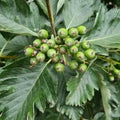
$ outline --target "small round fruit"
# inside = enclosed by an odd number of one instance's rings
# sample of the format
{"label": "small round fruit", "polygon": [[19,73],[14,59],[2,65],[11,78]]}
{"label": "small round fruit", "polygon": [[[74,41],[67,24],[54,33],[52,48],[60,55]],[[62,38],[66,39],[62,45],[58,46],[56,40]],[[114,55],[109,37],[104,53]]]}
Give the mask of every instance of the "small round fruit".
{"label": "small round fruit", "polygon": [[65,54],[66,52],[66,47],[65,46],[61,46],[59,49],[59,51],[61,54]]}
{"label": "small round fruit", "polygon": [[80,41],[76,40],[75,41],[75,47],[76,45],[79,49],[80,43]]}
{"label": "small round fruit", "polygon": [[38,52],[38,54],[36,56],[37,61],[43,62],[44,61],[46,57],[44,53],[40,52]]}
{"label": "small round fruit", "polygon": [[42,44],[40,47],[41,52],[43,52],[43,53],[47,52],[49,48],[48,44]]}
{"label": "small round fruit", "polygon": [[56,54],[57,54],[55,49],[49,49],[47,52],[47,56],[50,58],[52,58],[56,56]]}
{"label": "small round fruit", "polygon": [[56,63],[54,67],[57,72],[63,72],[65,67],[64,66],[62,63]]}
{"label": "small round fruit", "polygon": [[112,75],[109,75],[109,81],[113,82],[115,79],[116,78]]}
{"label": "small round fruit", "polygon": [[77,69],[78,67],[78,62],[75,60],[73,60],[69,62],[69,67],[73,70]]}
{"label": "small round fruit", "polygon": [[39,30],[38,34],[40,38],[46,38],[44,39],[48,38],[48,31],[44,29],[40,29],[42,30]]}
{"label": "small round fruit", "polygon": [[87,30],[88,29],[84,26],[80,26],[76,29],[78,29],[79,34],[86,34]]}
{"label": "small round fruit", "polygon": [[65,39],[65,43],[67,46],[71,46],[75,44],[74,39],[68,37],[68,38]]}
{"label": "small round fruit", "polygon": [[120,70],[114,67],[113,72],[115,73],[113,74],[118,74]]}
{"label": "small round fruit", "polygon": [[70,53],[74,54],[78,52],[78,47],[74,45],[75,46],[71,46],[70,49]]}
{"label": "small round fruit", "polygon": [[52,58],[52,62],[58,62],[60,59],[59,55],[57,55]]}
{"label": "small round fruit", "polygon": [[60,38],[64,38],[67,37],[68,33],[68,32],[69,31],[64,28],[60,28],[57,33]]}
{"label": "small round fruit", "polygon": [[51,39],[47,41],[48,46],[53,48],[55,45],[56,44],[54,39]]}
{"label": "small round fruit", "polygon": [[38,47],[40,47],[41,43],[41,40],[39,39],[35,39],[33,42],[33,46]]}
{"label": "small round fruit", "polygon": [[25,50],[25,56],[29,57],[33,55],[34,53],[34,49],[31,47],[27,47]]}
{"label": "small round fruit", "polygon": [[85,52],[85,56],[89,59],[94,59],[95,57],[95,51],[92,49],[87,49]]}
{"label": "small round fruit", "polygon": [[78,66],[78,71],[81,72],[85,72],[87,69],[87,65],[83,63],[84,64],[80,64],[79,68]]}
{"label": "small round fruit", "polygon": [[37,64],[37,60],[34,56],[33,58],[30,58],[30,64],[32,65],[36,65]]}
{"label": "small round fruit", "polygon": [[69,33],[70,37],[74,37],[73,38],[78,36],[78,32],[77,28],[70,28],[68,32],[68,35]]}
{"label": "small round fruit", "polygon": [[89,41],[83,41],[82,43],[81,41],[81,46],[84,50],[85,48],[85,50],[90,48],[90,44]]}
{"label": "small round fruit", "polygon": [[76,53],[75,58],[79,61],[83,61],[85,58],[85,56],[83,52],[81,51],[80,51]]}
{"label": "small round fruit", "polygon": [[56,36],[55,39],[56,44],[58,44],[58,45],[63,43],[62,39],[58,36]]}

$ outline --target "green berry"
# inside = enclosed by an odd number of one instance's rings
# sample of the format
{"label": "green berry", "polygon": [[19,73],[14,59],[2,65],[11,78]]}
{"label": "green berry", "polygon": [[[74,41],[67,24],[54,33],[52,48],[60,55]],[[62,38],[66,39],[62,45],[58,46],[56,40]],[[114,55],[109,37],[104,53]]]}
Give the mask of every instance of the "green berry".
{"label": "green berry", "polygon": [[79,34],[86,34],[87,30],[85,26],[80,26],[76,29],[78,29]]}
{"label": "green berry", "polygon": [[40,47],[41,43],[41,40],[39,39],[35,39],[33,42],[33,46],[38,47]]}
{"label": "green berry", "polygon": [[52,62],[58,62],[60,59],[59,55],[57,55],[52,58]]}
{"label": "green berry", "polygon": [[112,75],[109,75],[109,81],[113,82],[115,79],[116,78]]}
{"label": "green berry", "polygon": [[68,35],[69,33],[70,37],[74,37],[73,38],[78,36],[78,32],[77,28],[70,28],[68,32]]}
{"label": "green berry", "polygon": [[64,38],[67,37],[68,33],[68,32],[69,31],[64,28],[60,28],[57,33],[60,38]]}
{"label": "green berry", "polygon": [[63,43],[62,39],[58,36],[56,36],[55,39],[56,44],[62,44]]}
{"label": "green berry", "polygon": [[37,61],[43,62],[44,61],[46,57],[44,53],[40,52],[38,52],[38,54],[36,56]]}
{"label": "green berry", "polygon": [[40,47],[41,52],[43,52],[43,53],[47,52],[49,48],[48,44],[42,44]]}
{"label": "green berry", "polygon": [[75,58],[79,61],[83,61],[85,58],[85,56],[83,52],[80,51],[76,53]]}
{"label": "green berry", "polygon": [[27,47],[25,50],[25,55],[29,57],[32,56],[33,56],[34,53],[34,49],[31,47]]}
{"label": "green berry", "polygon": [[81,72],[85,72],[87,69],[87,65],[83,63],[84,64],[80,64],[78,68],[78,71]]}
{"label": "green berry", "polygon": [[80,41],[76,40],[75,41],[75,47],[76,45],[79,49],[80,43]]}
{"label": "green berry", "polygon": [[55,49],[49,49],[47,52],[47,56],[50,58],[52,58],[56,56],[56,54],[57,54]]}
{"label": "green berry", "polygon": [[54,39],[51,39],[47,41],[48,46],[53,48],[55,45],[56,44]]}
{"label": "green berry", "polygon": [[37,60],[34,56],[33,58],[30,58],[30,64],[32,65],[36,65],[37,64]]}
{"label": "green berry", "polygon": [[64,66],[62,63],[56,63],[54,67],[57,72],[63,72],[65,67]]}
{"label": "green berry", "polygon": [[66,47],[65,46],[61,46],[59,49],[59,51],[61,54],[65,54],[66,52]]}
{"label": "green berry", "polygon": [[71,46],[75,44],[74,39],[68,37],[68,38],[65,39],[65,43],[67,46]]}
{"label": "green berry", "polygon": [[114,74],[118,74],[120,70],[116,68],[113,69]]}
{"label": "green berry", "polygon": [[89,59],[94,59],[95,57],[95,51],[92,49],[87,49],[85,52],[85,56]]}
{"label": "green berry", "polygon": [[78,68],[78,62],[75,60],[73,60],[69,62],[69,67],[74,70]]}
{"label": "green berry", "polygon": [[42,38],[46,38],[44,39],[48,38],[48,31],[44,29],[41,29],[38,33],[39,37]]}
{"label": "green berry", "polygon": [[81,46],[84,50],[85,48],[85,50],[90,48],[90,44],[89,41],[83,41],[82,43],[81,41]]}
{"label": "green berry", "polygon": [[70,49],[70,53],[74,54],[78,52],[78,47],[74,45],[75,46],[71,46]]}

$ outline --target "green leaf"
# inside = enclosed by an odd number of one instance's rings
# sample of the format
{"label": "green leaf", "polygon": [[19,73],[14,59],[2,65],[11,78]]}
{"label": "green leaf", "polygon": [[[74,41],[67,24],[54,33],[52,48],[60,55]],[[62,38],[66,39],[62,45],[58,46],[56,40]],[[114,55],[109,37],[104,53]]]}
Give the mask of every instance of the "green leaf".
{"label": "green leaf", "polygon": [[55,13],[58,13],[61,9],[65,2],[65,0],[59,0],[57,4],[57,12]]}
{"label": "green leaf", "polygon": [[28,35],[37,36],[39,35],[28,28],[13,21],[9,19],[8,19],[4,16],[0,14],[0,31],[3,31],[17,34],[24,35]]}
{"label": "green leaf", "polygon": [[99,78],[96,72],[95,73],[92,69],[88,69],[88,71],[83,74],[83,76],[76,75],[78,76],[74,77],[70,77],[72,78],[68,81],[67,86],[67,90],[69,93],[67,97],[66,102],[67,104],[72,105],[78,106],[79,104],[79,106],[83,104],[81,103],[85,103],[88,101],[86,100],[91,100],[94,95],[94,89],[98,90],[98,82]]}
{"label": "green leaf", "polygon": [[69,28],[77,26],[82,24],[87,21],[90,16],[92,16],[93,12],[94,11],[92,7],[94,4],[94,0],[69,0],[71,1],[67,0],[66,1],[64,7],[63,14],[66,28],[69,29]]}
{"label": "green leaf", "polygon": [[[44,64],[40,64],[34,67],[30,68],[29,67],[29,62],[24,59],[23,60],[19,60],[8,66],[4,68],[4,70],[0,75],[0,83],[1,81],[2,85],[5,85],[9,87],[13,87],[14,89],[15,90],[11,93],[0,96],[0,103],[6,108],[4,113],[2,115],[1,119],[10,120],[26,120],[27,114],[32,108],[33,103],[35,102],[38,97],[42,95],[51,105],[55,104],[55,95],[54,88],[51,81],[53,81],[52,80],[48,73],[47,68],[46,68],[48,63]],[[42,100],[44,99],[40,99],[41,101],[41,103],[43,103]],[[49,88],[50,87],[52,88]]]}

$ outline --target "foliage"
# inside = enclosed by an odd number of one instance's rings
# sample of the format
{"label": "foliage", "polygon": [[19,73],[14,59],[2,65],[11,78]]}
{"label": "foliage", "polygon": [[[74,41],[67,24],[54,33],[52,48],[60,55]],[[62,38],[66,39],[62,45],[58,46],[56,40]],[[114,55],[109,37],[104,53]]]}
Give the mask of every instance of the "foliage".
{"label": "foliage", "polygon": [[[0,119],[3,120],[81,120],[86,119],[93,120],[119,120],[120,116],[120,88],[120,80],[119,75],[113,72],[115,67],[118,71],[120,68],[120,8],[113,8],[109,10],[100,0],[50,0],[51,16],[48,11],[48,7],[45,0],[0,0],[0,69]],[[79,26],[80,25],[85,25],[88,29],[86,34],[79,37],[79,41],[88,40],[91,46],[96,52],[97,56],[95,59],[91,60],[88,69],[83,73],[79,73],[75,71],[70,69],[66,66],[64,72],[59,73],[55,71],[53,66],[49,61],[40,63],[35,66],[30,67],[29,58],[24,56],[24,49],[34,41],[38,36],[38,31],[41,29],[45,29],[49,31],[49,34],[54,34],[60,28],[64,27],[68,29],[70,28]],[[114,76],[114,81],[110,81],[109,78],[111,72]],[[51,28],[51,22],[53,26]],[[55,32],[53,30],[55,26]]]}

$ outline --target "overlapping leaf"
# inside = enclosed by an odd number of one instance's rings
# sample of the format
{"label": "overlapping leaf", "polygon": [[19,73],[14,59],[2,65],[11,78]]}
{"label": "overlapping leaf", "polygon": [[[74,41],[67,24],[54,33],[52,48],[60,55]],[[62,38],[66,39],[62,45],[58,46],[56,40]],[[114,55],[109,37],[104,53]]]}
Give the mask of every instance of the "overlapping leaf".
{"label": "overlapping leaf", "polygon": [[[13,90],[11,93],[2,95],[0,99],[0,103],[6,108],[2,115],[1,119],[10,120],[22,120],[26,119],[28,111],[32,108],[33,103],[35,102],[39,95],[45,98],[49,103],[54,104],[55,102],[55,95],[54,88],[51,81],[53,81],[52,80],[48,73],[46,68],[47,64],[42,64],[35,66],[37,67],[30,68],[25,60],[21,60],[23,61],[18,61],[14,63],[14,67],[13,69],[13,64],[7,66],[4,71],[0,74],[0,81],[2,84],[13,88]],[[44,99],[40,99],[41,103],[43,102]],[[42,97],[39,97],[40,98]]]}
{"label": "overlapping leaf", "polygon": [[91,100],[94,95],[94,90],[98,90],[98,82],[99,78],[96,72],[95,73],[92,69],[88,69],[88,70],[85,74],[84,73],[82,77],[79,76],[73,77],[68,81],[67,85],[67,89],[69,93],[67,97],[66,103],[70,105],[72,105],[79,106],[83,104],[81,103],[85,103],[88,101],[86,100]]}

